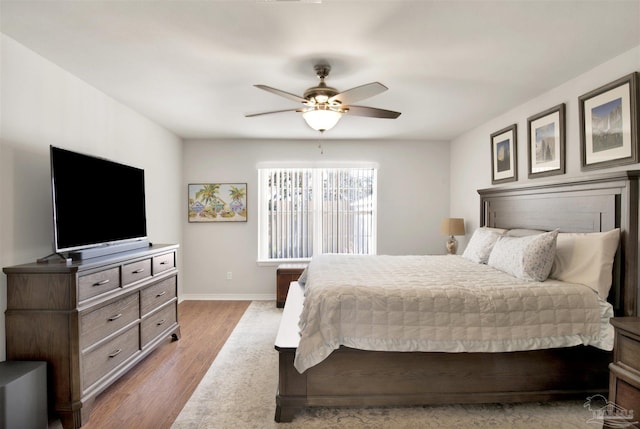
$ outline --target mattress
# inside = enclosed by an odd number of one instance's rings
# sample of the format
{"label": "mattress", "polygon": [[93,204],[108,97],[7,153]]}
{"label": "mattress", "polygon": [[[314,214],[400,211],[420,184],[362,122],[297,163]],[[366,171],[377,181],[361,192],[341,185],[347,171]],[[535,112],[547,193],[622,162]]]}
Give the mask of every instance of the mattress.
{"label": "mattress", "polygon": [[613,315],[612,305],[602,300],[590,287],[550,279],[543,282],[523,281],[483,264],[478,264],[454,255],[412,256],[374,256],[329,254],[312,258],[306,273],[304,306],[299,320],[300,338],[294,364],[300,373],[324,360],[332,351],[342,346],[365,350],[385,351],[460,352],[505,352],[588,345],[607,350],[613,349],[613,329],[608,322]]}

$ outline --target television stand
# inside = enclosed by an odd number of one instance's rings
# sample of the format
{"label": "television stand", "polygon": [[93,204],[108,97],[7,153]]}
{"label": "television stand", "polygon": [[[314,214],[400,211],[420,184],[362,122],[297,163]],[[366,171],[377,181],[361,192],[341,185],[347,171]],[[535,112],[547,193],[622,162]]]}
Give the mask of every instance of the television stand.
{"label": "television stand", "polygon": [[33,263],[3,268],[7,276],[5,321],[6,359],[12,361],[34,360],[47,362],[49,379],[48,390],[51,411],[57,413],[64,429],[77,429],[89,420],[95,398],[159,346],[180,337],[180,327],[178,321],[178,294],[177,245],[155,244],[145,249],[118,253],[67,264],[43,264]]}
{"label": "television stand", "polygon": [[147,248],[151,245],[148,240],[138,240],[138,241],[109,245],[105,245],[69,252],[69,257],[74,261],[79,261],[107,255],[139,249]]}

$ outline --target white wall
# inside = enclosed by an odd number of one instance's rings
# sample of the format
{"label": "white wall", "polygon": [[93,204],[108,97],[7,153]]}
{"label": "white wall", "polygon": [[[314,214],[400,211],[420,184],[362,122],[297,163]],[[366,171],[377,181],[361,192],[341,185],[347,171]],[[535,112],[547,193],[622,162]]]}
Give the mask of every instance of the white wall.
{"label": "white wall", "polygon": [[[635,71],[640,71],[640,46],[627,52],[526,103],[518,106],[457,138],[451,142],[451,211],[467,219],[467,228],[469,233],[479,226],[480,205],[477,189],[491,187],[491,161],[490,134],[516,122],[518,129],[517,138],[518,160],[518,181],[510,184],[516,186],[526,184],[549,182],[561,182],[571,177],[601,173],[608,170],[596,170],[585,173],[581,172],[579,117],[578,98],[582,95]],[[527,136],[527,118],[561,103],[566,103],[566,174],[544,178],[528,179]],[[640,169],[639,163],[610,169],[607,171],[634,169]],[[465,240],[461,240],[460,254],[471,234],[467,234]]]}
{"label": "white wall", "polygon": [[[293,161],[328,163],[332,161],[368,161],[378,163],[378,254],[412,254],[445,253],[444,243],[446,238],[439,234],[440,218],[449,216],[449,144],[440,142],[392,141],[322,141],[323,154],[318,150],[318,140],[300,141],[184,141],[183,207],[183,227],[184,288],[182,298],[189,299],[207,298],[228,299],[275,298],[275,266],[261,266],[257,265],[257,165],[262,162]],[[248,221],[244,223],[187,223],[187,187],[189,183],[211,183],[238,182],[248,184]],[[225,274],[230,271],[234,274],[232,280],[227,280]]]}
{"label": "white wall", "polygon": [[[181,208],[182,196],[180,182],[182,163],[182,144],[179,138],[33,52],[5,35],[1,35],[0,60],[0,104],[1,108],[0,133],[0,266],[5,266],[33,262],[36,258],[48,255],[52,250],[52,214],[50,188],[49,144],[114,160],[145,169],[146,181],[148,234],[153,242],[179,243],[181,239]],[[5,360],[4,313],[6,306],[6,276],[0,274],[0,360]]]}

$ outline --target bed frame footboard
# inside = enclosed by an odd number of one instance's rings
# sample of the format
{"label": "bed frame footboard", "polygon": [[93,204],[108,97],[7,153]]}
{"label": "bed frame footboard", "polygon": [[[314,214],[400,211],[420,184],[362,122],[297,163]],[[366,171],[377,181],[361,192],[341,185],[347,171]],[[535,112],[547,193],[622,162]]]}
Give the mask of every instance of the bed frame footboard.
{"label": "bed frame footboard", "polygon": [[279,350],[279,377],[278,392],[276,396],[276,407],[275,422],[290,422],[298,411],[308,405],[307,400],[307,378],[306,373],[300,374],[293,365],[296,349]]}
{"label": "bed frame footboard", "polygon": [[361,407],[366,406],[408,406],[453,403],[496,403],[558,400],[563,399],[585,399],[594,393],[606,394],[608,386],[608,365],[611,361],[612,353],[585,346],[571,348],[507,353],[433,353],[373,352],[344,348],[335,351],[324,361],[301,374],[293,367],[294,351],[280,351],[279,389],[276,401],[276,422],[289,422],[300,409],[309,406]]}

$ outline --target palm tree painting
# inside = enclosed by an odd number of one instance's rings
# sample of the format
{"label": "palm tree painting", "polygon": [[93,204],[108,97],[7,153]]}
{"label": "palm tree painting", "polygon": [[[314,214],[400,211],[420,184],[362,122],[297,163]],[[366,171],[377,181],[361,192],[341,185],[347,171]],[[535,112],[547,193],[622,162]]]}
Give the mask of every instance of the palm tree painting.
{"label": "palm tree painting", "polygon": [[208,184],[188,184],[188,218],[189,222],[246,222],[247,218],[247,206],[246,202],[247,188],[247,183],[212,183]]}
{"label": "palm tree painting", "polygon": [[229,195],[231,199],[231,203],[230,205],[233,212],[242,216],[246,217],[246,187],[230,185]]}

